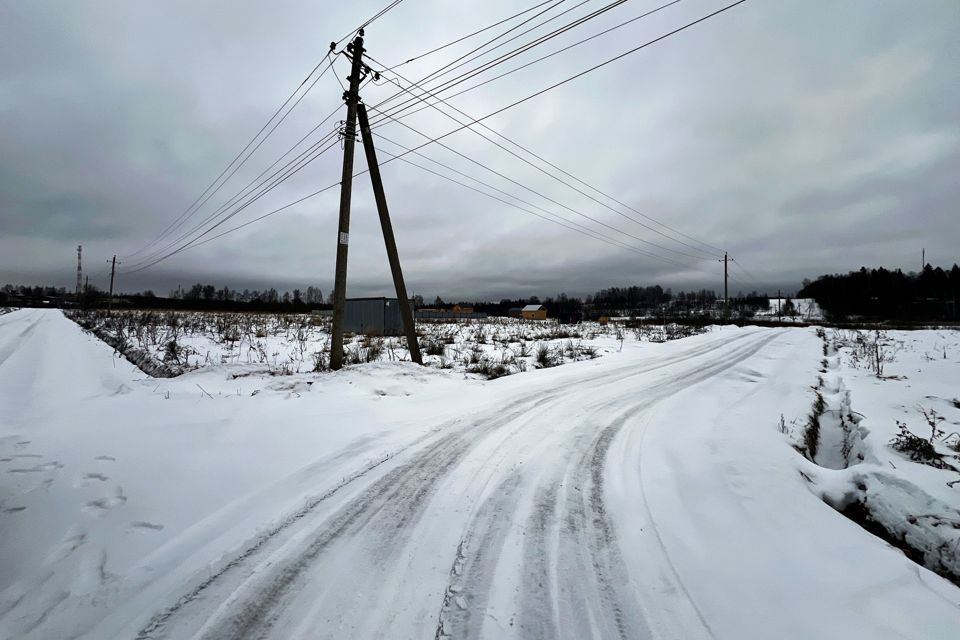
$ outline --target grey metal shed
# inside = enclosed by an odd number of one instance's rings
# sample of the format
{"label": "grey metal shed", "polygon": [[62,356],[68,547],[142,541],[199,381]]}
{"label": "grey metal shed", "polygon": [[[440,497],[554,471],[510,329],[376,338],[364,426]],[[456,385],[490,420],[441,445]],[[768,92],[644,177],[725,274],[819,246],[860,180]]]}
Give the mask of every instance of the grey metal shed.
{"label": "grey metal shed", "polygon": [[[392,336],[399,336],[405,333],[398,298],[373,297],[371,298],[355,298],[346,300],[344,319],[344,330],[352,333]],[[415,305],[411,299],[410,304],[412,311]]]}

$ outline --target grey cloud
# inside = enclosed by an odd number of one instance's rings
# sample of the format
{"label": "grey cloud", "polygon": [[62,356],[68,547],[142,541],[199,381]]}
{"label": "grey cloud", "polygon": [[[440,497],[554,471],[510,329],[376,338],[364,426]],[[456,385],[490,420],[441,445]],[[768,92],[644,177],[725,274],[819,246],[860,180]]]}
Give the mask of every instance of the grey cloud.
{"label": "grey cloud", "polygon": [[[960,10],[952,0],[904,5],[847,0],[827,4],[803,2],[747,3],[726,14],[486,121],[498,130],[634,207],[690,235],[730,250],[760,282],[738,273],[737,288],[798,287],[800,278],[876,264],[915,269],[920,244],[945,265],[956,261],[955,239],[960,236],[956,176],[960,167],[960,84],[958,74]],[[327,44],[383,4],[373,1],[352,3],[168,3],[31,2],[0,5],[0,281],[72,282],[75,245],[82,242],[94,275],[112,253],[129,254],[149,242],[196,198],[325,52]],[[410,289],[430,295],[469,297],[588,292],[610,285],[661,283],[664,287],[720,287],[719,264],[685,259],[682,269],[598,242],[490,200],[398,161],[382,168]],[[334,189],[268,219],[120,280],[122,288],[166,290],[200,280],[240,287],[331,287],[338,193]],[[454,100],[466,112],[479,116],[720,6],[711,0],[688,0],[635,25]],[[375,59],[392,64],[518,9],[507,0],[470,4],[408,0],[369,29],[367,45]],[[544,176],[466,131],[444,142],[566,205],[636,236],[685,250]],[[190,223],[213,211],[338,104],[341,89],[327,76],[280,129]],[[349,291],[360,293],[389,292],[390,282],[368,180],[362,175],[355,184]],[[228,229],[340,179],[336,149],[222,227]],[[570,219],[638,245],[432,145],[422,152]],[[560,43],[573,41],[653,6],[631,2]],[[438,135],[455,124],[432,109],[407,120],[426,134]],[[418,79],[455,55],[454,49],[397,69]],[[392,124],[381,133],[411,147],[424,139]],[[368,85],[363,95],[371,106],[390,93],[392,87]],[[378,143],[385,160],[393,145]],[[151,250],[124,260],[134,265]]]}

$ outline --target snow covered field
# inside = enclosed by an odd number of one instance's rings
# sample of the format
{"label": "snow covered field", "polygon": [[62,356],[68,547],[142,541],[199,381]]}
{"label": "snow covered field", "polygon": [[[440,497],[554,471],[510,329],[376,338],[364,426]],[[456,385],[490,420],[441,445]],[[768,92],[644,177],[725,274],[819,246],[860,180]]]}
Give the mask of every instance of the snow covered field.
{"label": "snow covered field", "polygon": [[[0,638],[844,638],[956,638],[960,623],[960,590],[825,504],[823,494],[843,496],[862,479],[868,495],[887,495],[870,480],[888,472],[955,510],[960,488],[946,486],[952,472],[911,462],[885,445],[892,417],[923,433],[918,403],[955,423],[960,341],[955,333],[920,332],[893,336],[904,344],[880,379],[851,358],[841,340],[811,329],[718,328],[705,334],[663,343],[628,339],[602,356],[493,380],[395,360],[352,366],[336,373],[276,375],[256,363],[220,361],[172,379],[151,379],[56,311],[20,310],[0,318]],[[828,410],[846,401],[861,417],[856,446],[833,451]],[[814,463],[796,451],[816,397],[813,386],[823,395],[822,440]]]}
{"label": "snow covered field", "polygon": [[[326,369],[329,362],[330,319],[306,314],[284,314],[217,312],[177,312],[121,311],[110,317],[101,312],[76,312],[75,319],[84,326],[144,354],[149,361],[177,373],[213,365],[249,365],[248,370],[285,375]],[[477,374],[490,378],[592,358],[620,349],[624,340],[663,341],[687,336],[702,330],[674,325],[650,325],[627,330],[621,324],[588,322],[564,326],[552,321],[532,321],[495,317],[482,320],[451,321],[418,321],[417,328],[425,365]],[[347,364],[410,361],[405,338],[347,334],[344,359]]]}

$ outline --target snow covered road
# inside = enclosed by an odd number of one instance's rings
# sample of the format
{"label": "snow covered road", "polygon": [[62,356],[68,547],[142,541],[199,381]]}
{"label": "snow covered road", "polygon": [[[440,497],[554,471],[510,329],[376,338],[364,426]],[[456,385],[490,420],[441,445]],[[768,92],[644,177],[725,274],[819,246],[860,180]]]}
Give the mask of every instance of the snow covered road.
{"label": "snow covered road", "polygon": [[916,565],[823,504],[798,474],[796,456],[775,430],[780,415],[801,416],[809,409],[821,344],[811,330],[724,329],[672,343],[634,345],[608,357],[481,383],[401,364],[362,366],[334,374],[280,378],[234,377],[242,368],[215,368],[157,384],[55,312],[26,310],[0,317],[0,453],[4,460],[0,524],[0,637],[40,638],[953,638],[960,627],[960,590]]}

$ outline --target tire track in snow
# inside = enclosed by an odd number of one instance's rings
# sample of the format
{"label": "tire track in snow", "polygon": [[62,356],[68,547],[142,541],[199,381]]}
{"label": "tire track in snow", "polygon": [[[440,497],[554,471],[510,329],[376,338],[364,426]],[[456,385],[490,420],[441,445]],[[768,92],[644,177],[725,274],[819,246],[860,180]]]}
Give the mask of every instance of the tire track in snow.
{"label": "tire track in snow", "polygon": [[[702,367],[694,373],[680,372],[642,390],[646,399],[631,406],[590,438],[592,425],[585,425],[574,437],[570,453],[546,480],[539,483],[525,529],[522,547],[521,590],[518,627],[522,638],[593,637],[652,638],[637,601],[623,597],[624,586],[629,583],[615,530],[604,504],[604,467],[613,438],[633,418],[663,398],[720,373],[758,352],[777,335],[772,335],[738,348],[721,360]],[[513,478],[490,496],[477,512],[461,540],[439,616],[435,638],[475,638],[483,635],[484,616],[476,615],[486,607],[499,558],[490,552],[505,545],[507,515],[513,515],[520,498],[517,494],[518,479]],[[615,401],[590,408],[598,414],[615,408]],[[697,610],[705,629],[712,635],[712,630]],[[681,587],[696,610],[696,606],[681,582]]]}
{"label": "tire track in snow", "polygon": [[10,339],[9,345],[0,350],[0,366],[18,350],[29,335],[35,331],[43,318],[42,314],[32,313],[23,318],[19,318],[15,321],[12,321],[6,324],[14,324],[14,322],[28,322],[28,325],[14,337]]}
{"label": "tire track in snow", "polygon": [[[492,589],[496,562],[506,541],[519,498],[520,473],[514,471],[492,491],[498,499],[484,501],[477,513],[477,519],[490,524],[473,530],[468,530],[460,542],[451,572],[451,581],[445,592],[440,616],[435,634],[435,640],[446,638],[477,638],[481,630],[482,619],[479,624],[473,619],[476,614],[483,614],[487,607],[487,599]],[[468,547],[470,551],[469,557],[463,554]]]}
{"label": "tire track in snow", "polygon": [[[601,385],[614,380],[624,380],[709,354],[755,335],[749,332],[726,341],[697,346],[682,353],[613,369],[588,379],[571,379],[547,392],[533,394],[501,408],[495,417],[462,425],[445,425],[354,473],[257,538],[214,573],[150,619],[135,637],[142,639],[169,636],[195,635],[176,626],[196,627],[201,624],[196,636],[208,638],[264,637],[281,617],[290,599],[298,593],[310,567],[339,540],[356,538],[362,534],[375,535],[378,554],[386,561],[408,536],[413,523],[419,520],[443,479],[487,436],[536,409],[574,391],[584,391],[585,386]],[[303,540],[294,539],[293,529],[302,530],[308,516],[337,493],[408,453],[411,459],[387,470],[347,504],[312,527]],[[485,534],[483,530],[471,539],[484,540],[488,549],[496,548],[498,533]],[[500,512],[505,516],[514,512],[508,503]],[[551,513],[548,507],[544,510],[544,529]],[[195,605],[208,609],[191,612]],[[294,549],[284,548],[293,539]],[[438,430],[442,434],[430,442]]]}
{"label": "tire track in snow", "polygon": [[[468,424],[440,437],[407,462],[388,472],[318,527],[308,541],[285,559],[273,564],[260,575],[221,607],[225,614],[222,619],[211,620],[198,636],[209,640],[268,636],[271,627],[282,615],[286,600],[299,592],[300,579],[317,558],[343,537],[356,538],[362,533],[380,534],[374,544],[381,561],[401,545],[411,524],[422,516],[445,474],[467,455],[479,438],[509,424],[530,411],[533,405],[544,400],[538,397],[517,402],[505,413],[485,422]],[[560,394],[559,390],[544,395],[550,397]]]}
{"label": "tire track in snow", "polygon": [[[480,431],[489,432],[523,415],[544,398],[532,397],[514,403],[504,408],[504,414],[486,423],[473,423],[454,427],[454,431],[442,435],[422,450],[417,456],[376,480],[353,501],[317,527],[318,535],[281,567],[273,569],[269,582],[245,603],[231,605],[244,609],[235,617],[222,623],[231,628],[244,629],[244,633],[233,631],[220,635],[212,629],[203,637],[251,637],[254,627],[261,628],[270,609],[278,605],[297,577],[333,542],[353,525],[360,529],[388,506],[390,497],[401,497],[390,509],[391,514],[398,512],[397,505],[410,506],[406,511],[395,514],[393,540],[413,516],[427,506],[426,496],[441,476],[441,472],[463,457]],[[435,435],[430,433],[348,477],[270,530],[258,537],[242,552],[235,556],[218,571],[179,598],[173,605],[152,617],[136,636],[138,640],[163,637],[168,633],[167,625],[190,604],[201,598],[210,599],[204,594],[233,571],[241,568],[256,556],[264,555],[282,534],[316,510],[326,500],[389,461],[395,459]],[[229,590],[227,597],[233,599],[236,588]],[[405,498],[404,491],[415,497],[415,501]],[[549,397],[562,392],[557,390],[544,395]],[[257,584],[266,580],[258,574]],[[276,564],[267,557],[265,564]]]}
{"label": "tire track in snow", "polygon": [[315,510],[319,506],[352,482],[366,475],[392,458],[394,454],[387,456],[349,476],[326,492],[314,498],[306,505],[286,518],[280,523],[259,536],[240,553],[233,557],[216,571],[189,591],[178,598],[173,604],[151,617],[136,635],[137,640],[144,640],[159,637],[154,634],[162,633],[168,621],[188,605],[199,598],[204,592],[234,570],[240,567],[247,561],[260,552],[279,535]]}

